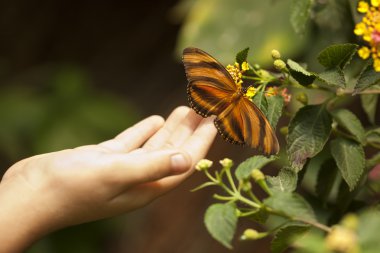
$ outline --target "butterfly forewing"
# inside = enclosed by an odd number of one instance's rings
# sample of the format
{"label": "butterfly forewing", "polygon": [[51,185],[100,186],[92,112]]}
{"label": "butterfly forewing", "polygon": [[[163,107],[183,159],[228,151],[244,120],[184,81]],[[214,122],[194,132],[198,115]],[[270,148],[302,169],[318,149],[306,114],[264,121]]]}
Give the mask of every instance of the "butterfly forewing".
{"label": "butterfly forewing", "polygon": [[187,89],[190,105],[194,109],[200,114],[205,117],[212,115],[216,115],[222,112],[227,106],[232,95],[237,91],[237,87],[227,70],[215,59],[203,51],[196,48],[186,48],[183,52],[183,61],[187,77],[189,83]]}
{"label": "butterfly forewing", "polygon": [[216,60],[211,56],[202,50],[195,48],[186,48],[183,52],[183,61],[185,68],[187,78],[189,82],[187,87],[188,97],[191,106],[196,112],[204,117],[215,115],[217,116],[214,122],[219,132],[225,140],[235,144],[246,145],[255,148],[260,148],[266,155],[278,153],[279,149],[278,141],[273,130],[265,116],[254,103],[244,96],[242,92],[235,83],[228,71]]}

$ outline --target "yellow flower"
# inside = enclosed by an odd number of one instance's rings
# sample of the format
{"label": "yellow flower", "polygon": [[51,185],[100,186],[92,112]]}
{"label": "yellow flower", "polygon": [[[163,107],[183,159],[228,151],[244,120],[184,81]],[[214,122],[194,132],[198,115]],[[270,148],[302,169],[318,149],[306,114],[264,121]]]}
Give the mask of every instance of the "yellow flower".
{"label": "yellow flower", "polygon": [[268,87],[266,90],[265,96],[266,95],[268,97],[272,96],[277,95],[278,92],[277,89],[276,89],[273,87]]}
{"label": "yellow flower", "polygon": [[255,87],[251,86],[250,87],[249,86],[245,95],[247,97],[250,99],[251,99],[256,95],[257,91],[257,89]]}
{"label": "yellow flower", "polygon": [[376,72],[380,72],[380,59],[378,58],[374,59],[374,61],[373,66]]}
{"label": "yellow flower", "polygon": [[370,55],[370,49],[367,47],[364,46],[362,47],[358,50],[358,55],[363,59],[367,59]]}
{"label": "yellow flower", "polygon": [[357,11],[361,13],[365,13],[367,12],[369,8],[369,4],[368,3],[364,1],[360,1],[358,4],[357,10],[359,10]]}
{"label": "yellow flower", "polygon": [[359,36],[364,34],[366,32],[367,28],[365,24],[361,22],[361,23],[356,24],[354,31],[355,34]]}
{"label": "yellow flower", "polygon": [[241,66],[243,72],[249,70],[249,64],[247,62],[243,62]]}
{"label": "yellow flower", "polygon": [[378,0],[371,0],[371,4],[372,6],[377,7],[380,5],[380,1]]}
{"label": "yellow flower", "polygon": [[195,169],[199,171],[203,171],[208,169],[212,166],[213,162],[207,159],[202,159],[196,164]]}

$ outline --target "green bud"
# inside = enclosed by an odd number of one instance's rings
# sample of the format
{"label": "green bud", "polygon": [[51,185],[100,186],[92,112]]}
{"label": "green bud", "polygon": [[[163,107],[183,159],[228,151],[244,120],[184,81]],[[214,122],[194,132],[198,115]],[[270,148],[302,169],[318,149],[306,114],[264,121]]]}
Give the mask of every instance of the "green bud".
{"label": "green bud", "polygon": [[288,133],[288,127],[286,126],[280,128],[280,133],[283,135],[287,135]]}
{"label": "green bud", "polygon": [[199,171],[203,171],[209,169],[213,164],[213,162],[207,159],[202,159],[195,165],[195,169]]}
{"label": "green bud", "polygon": [[233,166],[233,162],[232,160],[228,158],[224,158],[224,159],[219,161],[221,165],[225,168],[231,168]]}
{"label": "green bud", "polygon": [[243,233],[242,237],[241,235],[241,240],[255,240],[260,239],[267,236],[269,234],[265,232],[261,232],[261,233],[256,230],[252,229],[246,229]]}
{"label": "green bud", "polygon": [[302,104],[307,105],[308,103],[308,97],[306,93],[302,92],[301,92],[297,94],[296,97],[297,101],[301,102]]}
{"label": "green bud", "polygon": [[259,64],[254,64],[253,67],[255,70],[259,70],[261,68]]}
{"label": "green bud", "polygon": [[281,57],[281,55],[279,51],[275,49],[274,48],[271,52],[271,55],[274,60],[282,58]]}
{"label": "green bud", "polygon": [[248,181],[243,180],[243,181],[240,182],[242,191],[247,192],[251,190],[252,186],[250,182]]}
{"label": "green bud", "polygon": [[286,64],[283,60],[279,59],[276,59],[273,64],[274,64],[275,69],[279,70],[280,71],[284,70],[286,68]]}
{"label": "green bud", "polygon": [[251,176],[254,180],[256,182],[264,180],[265,178],[264,174],[258,169],[253,169],[251,173]]}

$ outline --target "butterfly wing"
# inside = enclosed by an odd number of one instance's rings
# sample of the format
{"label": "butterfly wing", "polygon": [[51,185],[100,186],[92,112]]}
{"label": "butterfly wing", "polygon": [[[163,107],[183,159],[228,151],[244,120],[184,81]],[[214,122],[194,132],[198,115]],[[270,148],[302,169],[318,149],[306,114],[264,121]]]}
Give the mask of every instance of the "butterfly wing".
{"label": "butterfly wing", "polygon": [[237,92],[237,87],[234,81],[226,69],[214,58],[205,52],[197,48],[190,47],[183,50],[183,61],[188,82],[187,91],[190,105],[196,112],[204,117],[207,117],[211,115],[217,115],[227,108],[228,105],[233,94]]}
{"label": "butterfly wing", "polygon": [[242,96],[227,107],[215,120],[215,124],[220,134],[228,141],[235,144],[247,145],[253,148],[260,149],[267,155],[276,154],[279,150],[279,144],[276,136],[270,124],[264,115],[256,105],[245,97]]}

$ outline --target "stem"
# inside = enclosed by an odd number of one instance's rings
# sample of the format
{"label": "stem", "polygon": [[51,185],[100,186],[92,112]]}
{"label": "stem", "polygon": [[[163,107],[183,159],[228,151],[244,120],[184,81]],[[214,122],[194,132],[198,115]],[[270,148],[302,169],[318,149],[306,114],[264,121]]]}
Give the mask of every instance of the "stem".
{"label": "stem", "polygon": [[248,191],[248,195],[250,196],[253,201],[259,204],[261,204],[261,201],[256,197],[252,191]]}
{"label": "stem", "polygon": [[237,189],[232,177],[230,169],[227,169],[226,172],[227,177],[230,184],[232,188],[233,192],[234,192],[238,193],[239,191]]}
{"label": "stem", "polygon": [[234,201],[235,199],[234,197],[228,196],[223,196],[221,195],[215,194],[212,196],[216,199],[224,201]]}
{"label": "stem", "polygon": [[343,90],[338,91],[342,94],[350,94],[354,95],[363,94],[380,94],[380,89],[366,90],[358,92],[355,92],[355,90],[346,89],[344,90]]}

